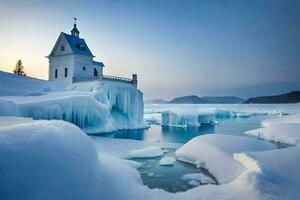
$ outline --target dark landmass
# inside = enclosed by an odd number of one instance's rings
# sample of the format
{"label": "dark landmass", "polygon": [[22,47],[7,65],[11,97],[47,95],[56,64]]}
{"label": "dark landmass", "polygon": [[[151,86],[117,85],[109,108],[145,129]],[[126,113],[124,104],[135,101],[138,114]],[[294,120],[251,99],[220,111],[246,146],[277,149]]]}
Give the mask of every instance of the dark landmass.
{"label": "dark landmass", "polygon": [[269,96],[265,96],[249,98],[249,99],[243,102],[243,103],[250,104],[250,103],[257,104],[271,104],[288,103],[296,103],[300,102],[300,91],[294,91],[292,92],[291,92],[279,95]]}
{"label": "dark landmass", "polygon": [[240,98],[232,96],[216,97],[201,97],[194,95],[189,95],[191,96],[187,96],[179,97],[175,98],[168,102],[168,103],[173,104],[232,104],[241,103],[245,100]]}

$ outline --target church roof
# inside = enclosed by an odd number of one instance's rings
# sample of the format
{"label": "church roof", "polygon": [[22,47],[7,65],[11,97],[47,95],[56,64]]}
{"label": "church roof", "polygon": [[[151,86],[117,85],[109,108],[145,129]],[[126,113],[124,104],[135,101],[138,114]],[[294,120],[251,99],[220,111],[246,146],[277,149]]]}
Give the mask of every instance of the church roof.
{"label": "church roof", "polygon": [[66,39],[71,48],[73,52],[73,53],[87,56],[91,56],[94,57],[92,53],[88,47],[84,39],[64,33],[62,33]]}

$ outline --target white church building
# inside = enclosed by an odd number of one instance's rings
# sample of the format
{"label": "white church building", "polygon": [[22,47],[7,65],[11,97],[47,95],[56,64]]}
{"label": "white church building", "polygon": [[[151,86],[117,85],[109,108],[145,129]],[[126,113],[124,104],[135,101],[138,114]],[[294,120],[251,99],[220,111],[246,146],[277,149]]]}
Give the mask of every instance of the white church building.
{"label": "white church building", "polygon": [[132,84],[137,86],[137,75],[135,74],[132,75],[132,79],[120,77],[115,76],[103,75],[103,71],[104,63],[94,60],[94,56],[89,48],[86,43],[84,39],[79,37],[79,31],[76,26],[76,18],[75,20],[74,26],[71,31],[71,35],[61,32],[49,56],[46,57],[49,59],[49,80],[65,84],[69,84],[77,82],[86,81],[96,80],[105,81],[114,81]]}

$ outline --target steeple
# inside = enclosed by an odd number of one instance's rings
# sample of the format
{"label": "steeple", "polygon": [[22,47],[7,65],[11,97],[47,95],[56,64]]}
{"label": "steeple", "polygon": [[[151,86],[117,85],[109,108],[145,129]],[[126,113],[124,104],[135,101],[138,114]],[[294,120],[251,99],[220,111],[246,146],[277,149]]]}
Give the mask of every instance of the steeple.
{"label": "steeple", "polygon": [[71,31],[71,35],[77,37],[79,37],[79,32],[76,26],[76,22],[77,18],[73,17],[74,21],[74,26],[72,30]]}

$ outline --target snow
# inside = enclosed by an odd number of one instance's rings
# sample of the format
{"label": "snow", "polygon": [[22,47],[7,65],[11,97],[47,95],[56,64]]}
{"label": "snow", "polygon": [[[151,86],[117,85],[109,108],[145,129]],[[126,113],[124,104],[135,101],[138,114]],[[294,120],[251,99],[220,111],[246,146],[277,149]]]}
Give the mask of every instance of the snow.
{"label": "snow", "polygon": [[255,136],[259,138],[272,141],[277,142],[288,144],[295,145],[299,144],[300,140],[300,123],[298,124],[278,124],[270,125],[266,127],[256,129],[244,132],[246,133],[244,134]]}
{"label": "snow", "polygon": [[272,144],[262,141],[251,138],[240,136],[226,135],[216,134],[214,135],[205,135],[196,137],[191,140],[185,144],[176,151],[176,155],[178,160],[193,164],[197,167],[202,167],[206,169],[217,179],[219,183],[228,183],[232,181],[242,173],[246,170],[240,163],[233,159],[233,154],[242,152],[247,151],[261,151],[275,149],[276,147]]}
{"label": "snow", "polygon": [[275,124],[277,125],[280,124],[300,124],[300,115],[298,114],[294,115],[291,115],[279,117],[274,118],[266,119],[261,122],[262,126],[266,127],[271,126]]}
{"label": "snow", "polygon": [[61,91],[65,90],[64,86],[56,83],[43,80],[34,78],[26,77],[9,73],[1,71],[0,72],[0,96],[38,96],[49,93],[50,92]]}
{"label": "snow", "polygon": [[139,199],[145,195],[149,199],[154,199],[159,196],[163,198],[170,195],[162,191],[156,190],[151,190],[144,186],[139,173],[125,161],[105,154],[98,154],[96,149],[91,139],[77,127],[67,122],[59,121],[30,120],[26,119],[6,117],[1,117],[1,123],[15,121],[21,122],[0,127],[0,177],[1,175],[0,188],[1,198],[6,200],[21,199],[89,199],[93,200],[100,199]]}
{"label": "snow", "polygon": [[0,98],[0,116],[20,116],[20,112],[17,107],[17,105],[13,102],[5,100],[1,100]]}
{"label": "snow", "polygon": [[300,161],[300,145],[291,147],[269,151],[261,152],[248,152],[237,154],[234,156],[236,160],[240,161],[248,170],[258,175],[262,179],[263,179],[268,186],[259,185],[262,193],[272,193],[272,195],[278,199],[300,199],[299,187],[300,189],[300,173],[298,168]]}
{"label": "snow", "polygon": [[215,181],[211,178],[210,177],[205,175],[201,173],[188,173],[190,174],[186,174],[182,176],[182,179],[185,180],[191,181],[195,181],[199,183],[200,182],[202,184],[215,184]]}
{"label": "snow", "polygon": [[146,147],[141,149],[137,149],[131,150],[129,152],[128,159],[139,158],[151,158],[158,157],[164,154],[164,153],[161,148],[162,147],[154,146],[149,146],[151,147]]}
{"label": "snow", "polygon": [[160,160],[159,164],[163,166],[169,166],[173,165],[176,161],[177,160],[173,157],[168,156],[164,157]]}
{"label": "snow", "polygon": [[192,109],[172,108],[162,112],[161,116],[162,120],[162,125],[167,126],[186,127],[193,126],[198,127],[202,125],[200,124],[214,124],[215,120],[214,119],[214,114],[209,112],[205,112],[197,110]]}

